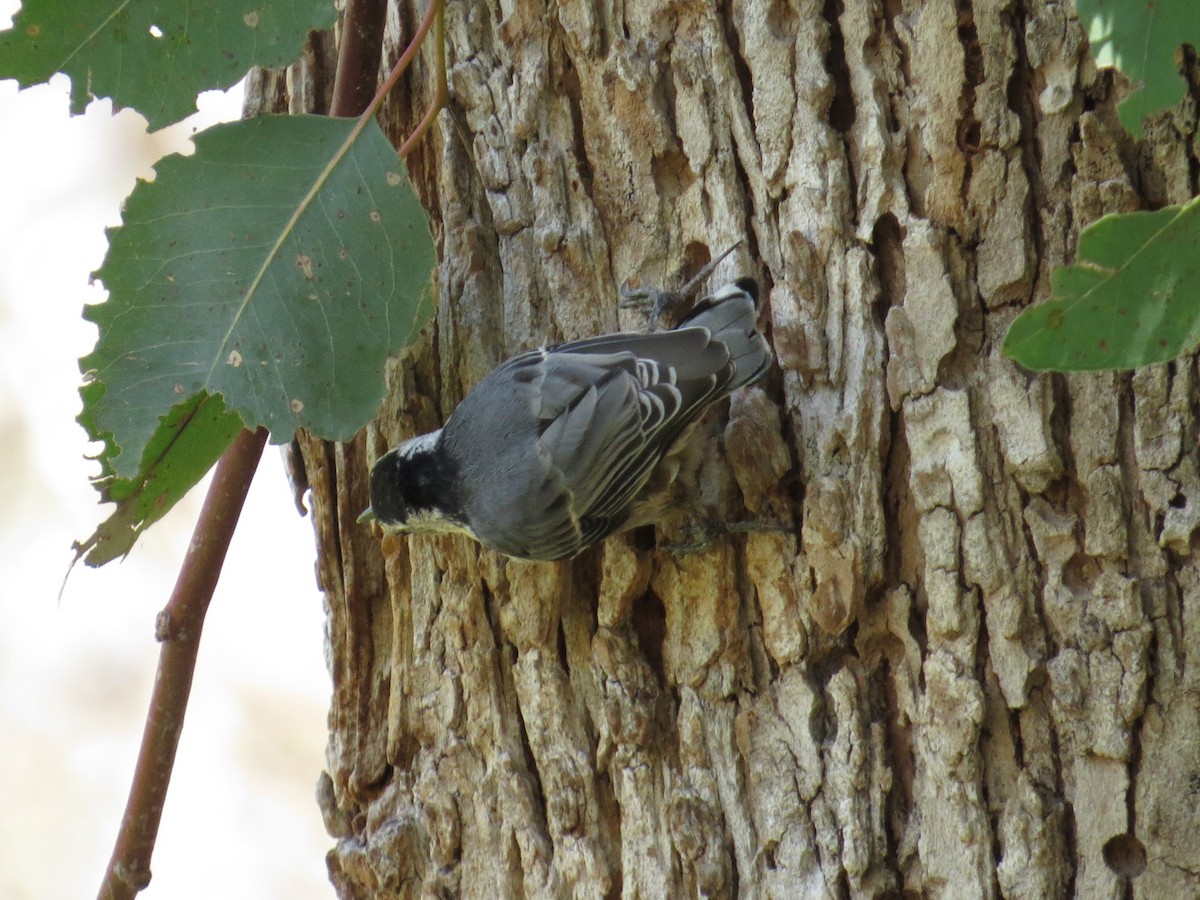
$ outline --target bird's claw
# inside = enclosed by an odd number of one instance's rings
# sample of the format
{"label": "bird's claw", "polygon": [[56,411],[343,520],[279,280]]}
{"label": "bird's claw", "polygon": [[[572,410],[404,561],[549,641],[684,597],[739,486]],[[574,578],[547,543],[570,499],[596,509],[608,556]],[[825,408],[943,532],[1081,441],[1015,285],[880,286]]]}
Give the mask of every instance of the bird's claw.
{"label": "bird's claw", "polygon": [[649,330],[655,330],[664,312],[674,307],[687,298],[675,293],[655,288],[638,288],[621,292],[620,309],[635,309],[647,317],[647,326]]}
{"label": "bird's claw", "polygon": [[637,309],[648,316],[648,329],[654,330],[665,313],[671,313],[671,317],[675,318],[678,309],[686,302],[702,283],[706,281],[720,263],[736,249],[743,242],[739,240],[704,266],[690,280],[677,290],[669,291],[658,288],[639,288],[621,291],[619,308]]}

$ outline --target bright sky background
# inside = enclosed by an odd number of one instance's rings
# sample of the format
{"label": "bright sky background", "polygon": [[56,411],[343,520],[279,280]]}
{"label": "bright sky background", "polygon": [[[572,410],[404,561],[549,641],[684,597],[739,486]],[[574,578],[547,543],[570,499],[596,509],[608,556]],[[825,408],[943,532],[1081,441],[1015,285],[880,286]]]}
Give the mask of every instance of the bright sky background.
{"label": "bright sky background", "polygon": [[[50,84],[19,92],[13,81],[0,81],[0,790],[0,897],[17,900],[95,896],[122,815],[158,654],[152,626],[174,583],[206,486],[197,489],[143,538],[126,561],[98,570],[76,567],[59,602],[57,595],[74,540],[86,537],[105,515],[88,480],[99,468],[86,460],[86,435],[74,420],[79,408],[77,358],[92,348],[96,329],[80,317],[82,307],[105,296],[88,278],[106,253],[104,227],[118,224],[120,203],[158,156],[185,146],[193,128],[239,116],[240,93],[202,95],[198,117],[169,131],[147,136],[144,119],[128,110],[114,116],[109,101],[93,102],[83,116],[68,116],[67,78],[58,75]],[[315,584],[312,526],[296,514],[277,448],[267,447],[207,619],[192,696],[145,900],[205,898],[331,898],[323,857],[333,841],[325,835],[313,797],[323,758],[330,684],[324,661],[322,601]],[[0,0],[0,30],[17,6],[12,0]]]}

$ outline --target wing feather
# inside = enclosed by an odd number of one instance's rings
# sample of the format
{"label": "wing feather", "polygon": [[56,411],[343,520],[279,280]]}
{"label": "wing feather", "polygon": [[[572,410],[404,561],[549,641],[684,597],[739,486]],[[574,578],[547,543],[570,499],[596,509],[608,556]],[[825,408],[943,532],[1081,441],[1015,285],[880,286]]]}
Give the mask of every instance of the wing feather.
{"label": "wing feather", "polygon": [[[727,349],[714,342],[706,328],[693,328],[651,335],[614,335],[563,345],[547,353],[545,378],[542,383],[543,413],[556,413],[539,442],[572,494],[570,505],[582,547],[621,528],[631,504],[676,439],[726,387],[734,372]],[[591,378],[595,378],[586,390],[580,389]]]}

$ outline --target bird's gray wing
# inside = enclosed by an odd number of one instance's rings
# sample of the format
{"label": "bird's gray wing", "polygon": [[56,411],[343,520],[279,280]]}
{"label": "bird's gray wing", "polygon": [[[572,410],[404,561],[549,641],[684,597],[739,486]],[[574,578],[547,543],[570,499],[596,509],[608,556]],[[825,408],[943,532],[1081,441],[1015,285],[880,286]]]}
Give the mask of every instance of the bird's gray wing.
{"label": "bird's gray wing", "polygon": [[[466,515],[478,540],[513,557],[536,559],[556,559],[574,555],[582,547],[580,529],[570,507],[571,493],[547,452],[540,445],[541,435],[550,423],[542,416],[545,349],[538,349],[516,355],[493,370],[465,398],[443,428],[445,446],[459,468],[459,478]],[[572,406],[577,401],[564,395],[582,396],[589,384],[582,380],[574,391],[561,391]]]}
{"label": "bird's gray wing", "polygon": [[572,493],[570,508],[579,526],[581,545],[598,540],[620,528],[631,504],[661,459],[682,432],[722,393],[733,373],[727,348],[711,341],[708,330],[697,328],[647,335],[615,335],[562,345],[545,357],[541,414],[548,423],[539,444]]}

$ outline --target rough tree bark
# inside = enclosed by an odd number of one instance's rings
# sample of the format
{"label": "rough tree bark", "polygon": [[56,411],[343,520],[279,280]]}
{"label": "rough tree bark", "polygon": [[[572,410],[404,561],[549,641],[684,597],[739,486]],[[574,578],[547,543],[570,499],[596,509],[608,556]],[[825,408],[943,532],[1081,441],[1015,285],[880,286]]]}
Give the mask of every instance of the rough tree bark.
{"label": "rough tree bark", "polygon": [[[1093,67],[1070,3],[1039,0],[632,1],[448,2],[451,106],[409,165],[433,219],[440,256],[436,321],[392,372],[389,398],[369,433],[347,446],[300,441],[314,508],[334,682],[328,764],[319,795],[335,845],[328,864],[341,897],[706,896],[1184,897],[1200,895],[1200,665],[1187,649],[1200,615],[1200,571],[1192,551],[1198,514],[1194,359],[1129,374],[1034,378],[998,356],[1004,330],[1021,308],[1047,295],[1051,267],[1069,260],[1080,229],[1103,214],[1179,202],[1197,190],[1195,100],[1153,122],[1137,144],[1117,125],[1113,79]],[[762,283],[777,369],[708,421],[699,501],[706,518],[786,522],[794,531],[725,538],[703,554],[675,557],[655,547],[679,533],[629,534],[562,565],[515,563],[458,538],[383,539],[358,525],[369,461],[402,438],[437,427],[468,388],[505,356],[529,346],[642,324],[616,304],[621,285],[674,284],[738,239],[746,240],[713,280],[754,273]],[[427,63],[389,107],[385,122],[396,142],[413,127],[430,92]],[[394,60],[418,13],[401,3],[390,23],[387,57]],[[316,53],[291,82],[310,85],[328,61]]]}

